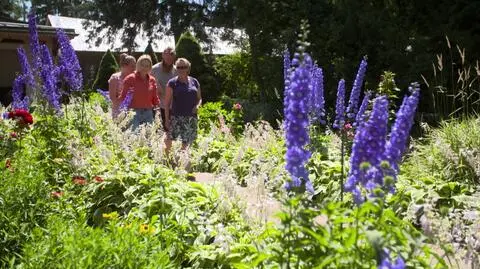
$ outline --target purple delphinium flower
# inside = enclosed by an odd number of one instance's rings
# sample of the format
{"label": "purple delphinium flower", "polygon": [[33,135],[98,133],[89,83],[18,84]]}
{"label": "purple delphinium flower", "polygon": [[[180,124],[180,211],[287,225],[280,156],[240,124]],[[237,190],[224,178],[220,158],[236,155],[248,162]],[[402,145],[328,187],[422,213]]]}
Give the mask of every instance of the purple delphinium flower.
{"label": "purple delphinium flower", "polygon": [[345,80],[341,79],[338,84],[337,94],[336,107],[336,115],[335,120],[333,124],[333,129],[338,129],[343,128],[343,127],[345,123]]}
{"label": "purple delphinium flower", "polygon": [[371,115],[368,121],[363,124],[357,131],[355,135],[352,148],[352,152],[350,160],[350,169],[345,186],[346,191],[352,192],[356,203],[361,203],[362,201],[360,186],[372,191],[375,186],[383,183],[383,174],[380,165],[382,161],[387,133],[388,113],[388,101],[385,95],[375,98]]}
{"label": "purple delphinium flower", "polygon": [[391,260],[389,251],[386,249],[385,248],[382,252],[381,257],[381,262],[379,266],[378,265],[378,269],[405,269],[406,267],[404,260],[400,257],[399,256],[394,264],[392,264],[390,260]]}
{"label": "purple delphinium flower", "polygon": [[29,103],[29,101],[28,97],[24,96],[25,79],[24,76],[20,75],[19,77],[18,75],[14,81],[12,89],[12,100],[13,98],[12,105],[11,105],[13,109],[23,109],[28,111]]}
{"label": "purple delphinium flower", "polygon": [[356,116],[355,122],[353,124],[354,127],[358,127],[362,125],[361,124],[365,122],[366,116],[365,114],[370,100],[371,94],[371,92],[366,92],[361,105],[358,112]]}
{"label": "purple delphinium flower", "polygon": [[60,50],[59,61],[59,72],[66,82],[68,86],[70,86],[71,90],[76,91],[81,90],[82,86],[82,82],[83,78],[80,65],[76,54],[73,48],[67,35],[61,29],[57,29],[57,37],[59,45]]}
{"label": "purple delphinium flower", "polygon": [[346,111],[347,117],[348,119],[352,121],[354,120],[357,113],[358,106],[360,95],[361,90],[363,83],[366,71],[367,65],[366,57],[364,57],[361,62],[355,79],[354,82],[350,96],[349,103]]}
{"label": "purple delphinium flower", "polygon": [[285,130],[287,150],[286,155],[286,168],[291,176],[291,182],[286,183],[285,187],[289,190],[302,188],[304,183],[306,191],[313,192],[313,187],[308,178],[308,172],[305,165],[312,154],[304,147],[309,143],[308,126],[309,125],[308,118],[309,107],[308,104],[308,98],[311,93],[312,81],[311,70],[312,64],[312,60],[310,56],[306,54],[301,55],[296,53],[292,63],[296,68],[291,72],[289,80],[288,99],[287,106],[285,109],[285,117],[288,123],[284,126]]}
{"label": "purple delphinium flower", "polygon": [[27,58],[25,50],[21,47],[17,49],[17,53],[22,71],[22,76],[24,80],[25,85],[30,87],[34,87],[34,77]]}
{"label": "purple delphinium flower", "polygon": [[58,78],[57,69],[52,60],[48,47],[45,45],[41,45],[41,51],[42,55],[41,59],[42,61],[41,76],[43,84],[42,91],[43,95],[47,100],[50,105],[55,111],[60,112],[61,107],[60,100],[61,95],[58,89],[58,84],[57,86]]}
{"label": "purple delphinium flower", "polygon": [[41,66],[41,50],[38,35],[36,21],[36,15],[34,11],[33,10],[29,13],[28,18],[29,29],[30,45],[32,61],[32,65],[34,70],[40,70]]}
{"label": "purple delphinium flower", "polygon": [[110,95],[109,97],[109,92],[101,89],[97,89],[97,92],[103,96],[106,100],[107,102],[111,102]]}
{"label": "purple delphinium flower", "polygon": [[129,107],[133,99],[133,91],[131,88],[127,93],[125,98],[124,99],[120,104],[118,109],[119,111],[120,112],[128,110]]}
{"label": "purple delphinium flower", "polygon": [[409,97],[405,96],[402,104],[396,115],[396,119],[391,131],[390,138],[387,142],[385,146],[385,154],[384,158],[389,162],[391,166],[395,171],[395,173],[398,173],[398,165],[401,160],[402,154],[404,153],[409,136],[411,128],[414,123],[414,118],[420,95],[419,84],[417,83],[412,83],[409,89],[412,93]]}
{"label": "purple delphinium flower", "polygon": [[325,117],[324,104],[324,94],[323,75],[323,70],[316,65],[313,66],[312,73],[312,91],[311,102],[312,108],[311,106],[312,121],[317,122],[321,124],[326,124],[324,117]]}

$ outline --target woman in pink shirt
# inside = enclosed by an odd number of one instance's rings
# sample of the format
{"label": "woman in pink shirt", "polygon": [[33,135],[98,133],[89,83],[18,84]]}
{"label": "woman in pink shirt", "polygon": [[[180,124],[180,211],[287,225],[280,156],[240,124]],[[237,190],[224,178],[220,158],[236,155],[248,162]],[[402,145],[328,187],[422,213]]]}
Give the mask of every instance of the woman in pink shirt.
{"label": "woman in pink shirt", "polygon": [[137,61],[137,68],[135,72],[125,77],[123,84],[123,89],[121,93],[120,100],[124,100],[130,91],[132,95],[132,100],[128,107],[136,112],[132,123],[132,129],[135,130],[142,124],[148,124],[153,122],[153,108],[158,107],[160,102],[157,92],[157,87],[155,78],[150,74],[152,67],[152,62],[149,55],[141,55]]}
{"label": "woman in pink shirt", "polygon": [[109,94],[112,104],[112,118],[116,118],[118,114],[119,110],[119,106],[121,101],[120,96],[123,86],[123,82],[124,78],[135,71],[136,61],[134,57],[129,55],[123,52],[120,56],[120,72],[115,73],[111,75],[110,79],[108,80],[109,86]]}

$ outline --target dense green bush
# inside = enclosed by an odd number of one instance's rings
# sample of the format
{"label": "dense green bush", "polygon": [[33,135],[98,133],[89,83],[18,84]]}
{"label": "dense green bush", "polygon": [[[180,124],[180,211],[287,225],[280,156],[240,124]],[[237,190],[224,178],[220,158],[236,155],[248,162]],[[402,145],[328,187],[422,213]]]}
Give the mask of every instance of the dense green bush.
{"label": "dense green bush", "polygon": [[[47,179],[35,160],[28,158],[28,154],[20,155],[18,151],[16,156],[22,156],[22,159],[14,159],[11,164],[11,170],[1,167],[0,194],[0,265],[3,269],[9,259],[21,255],[23,246],[27,242],[31,240],[33,228],[45,226],[48,215],[52,213],[50,206],[50,190],[47,183]],[[28,141],[29,144],[34,141]]]}
{"label": "dense green bush", "polygon": [[[242,268],[376,268],[387,256],[393,264],[399,256],[404,260],[408,268],[447,268],[447,264],[428,247],[426,238],[409,223],[397,217],[391,209],[386,209],[381,201],[374,202],[370,201],[356,207],[351,208],[344,204],[338,203],[329,203],[320,210],[305,197],[297,197],[286,201],[284,211],[280,214],[281,224],[279,228],[271,227],[261,236],[261,247],[243,247],[241,251],[245,258],[237,260],[236,267]],[[437,264],[432,267],[432,263]]]}
{"label": "dense green bush", "polygon": [[104,229],[92,228],[83,223],[67,222],[58,216],[50,220],[46,230],[38,229],[34,232],[33,241],[25,247],[25,252],[19,268],[178,268],[170,259],[166,247],[153,235],[151,227],[137,223],[120,226],[112,223]]}
{"label": "dense green bush", "polygon": [[188,32],[185,32],[179,39],[176,45],[176,54],[177,58],[185,58],[191,62],[191,68],[190,75],[198,79],[201,86],[202,98],[205,101],[215,101],[222,93],[219,89],[219,83],[216,77],[214,67],[207,64],[206,58],[201,49],[201,47],[197,39]]}
{"label": "dense green bush", "polygon": [[119,67],[114,55],[110,50],[107,50],[103,56],[100,63],[95,80],[92,86],[92,90],[102,89],[107,91],[108,87],[108,81],[111,75],[119,70]]}
{"label": "dense green bush", "polygon": [[222,56],[216,59],[215,64],[215,68],[222,81],[222,88],[225,94],[233,98],[250,99],[250,100],[259,95],[259,89],[257,85],[254,81],[252,75],[251,58],[251,54],[247,52],[238,52],[233,54]]}

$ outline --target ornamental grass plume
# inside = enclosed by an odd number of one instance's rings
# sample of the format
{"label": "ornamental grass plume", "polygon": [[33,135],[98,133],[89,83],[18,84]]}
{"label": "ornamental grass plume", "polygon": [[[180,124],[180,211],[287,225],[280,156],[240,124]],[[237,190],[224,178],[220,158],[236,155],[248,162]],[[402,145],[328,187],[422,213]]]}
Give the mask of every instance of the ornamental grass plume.
{"label": "ornamental grass plume", "polygon": [[334,129],[342,129],[345,123],[345,80],[341,79],[338,84],[337,92],[336,107],[336,114],[333,126]]}
{"label": "ornamental grass plume", "polygon": [[313,186],[308,177],[308,172],[305,166],[312,154],[304,147],[309,143],[308,126],[309,128],[308,116],[309,108],[308,103],[309,96],[311,92],[312,78],[310,71],[312,67],[312,58],[307,54],[303,53],[303,47],[300,45],[300,53],[295,53],[292,65],[296,67],[291,73],[289,77],[289,84],[288,93],[285,98],[289,98],[285,102],[285,119],[289,123],[285,125],[285,130],[287,150],[286,155],[286,168],[291,176],[291,181],[287,182],[285,187],[289,190],[302,191],[304,187],[308,191],[313,193]]}
{"label": "ornamental grass plume", "polygon": [[358,109],[358,105],[361,91],[364,80],[365,75],[367,66],[367,60],[365,55],[362,60],[359,66],[355,80],[350,94],[349,103],[346,112],[347,117],[351,122],[355,119]]}

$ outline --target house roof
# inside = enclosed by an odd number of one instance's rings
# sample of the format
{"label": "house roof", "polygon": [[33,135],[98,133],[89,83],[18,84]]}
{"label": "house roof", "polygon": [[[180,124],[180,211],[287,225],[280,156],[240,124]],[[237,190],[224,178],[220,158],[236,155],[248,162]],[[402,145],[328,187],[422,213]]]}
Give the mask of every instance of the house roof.
{"label": "house roof", "polygon": [[[0,32],[19,33],[28,33],[29,31],[29,25],[26,23],[14,22],[10,22],[0,21]],[[56,28],[51,26],[41,25],[37,25],[37,30],[39,34],[50,35],[55,35],[56,33]],[[71,36],[75,36],[76,35],[75,30],[67,27],[63,29],[67,35]]]}
{"label": "house roof", "polygon": [[[82,25],[86,21],[85,19],[53,15],[48,15],[48,20],[51,26],[56,27],[74,29],[77,34],[77,36],[71,40],[71,44],[76,51],[99,51],[101,52],[109,50],[123,50],[122,47],[123,43],[121,39],[121,33],[115,36],[113,42],[109,43],[107,39],[102,40],[100,44],[95,44],[95,40],[89,40],[89,31]],[[238,47],[226,41],[222,41],[220,37],[216,32],[217,28],[206,27],[207,30],[214,42],[207,49],[206,45],[202,44],[206,50],[215,54],[231,54],[236,51],[240,50]],[[175,47],[175,41],[173,36],[169,35],[165,35],[160,39],[156,39],[152,40],[152,47],[155,52],[161,52],[167,46]],[[143,52],[148,45],[149,39],[147,35],[144,31],[140,30],[135,39],[137,45],[134,49],[135,52]],[[100,36],[107,34],[107,29],[103,29],[99,35]],[[241,30],[234,30],[235,35],[242,35]],[[95,26],[95,22],[89,21]]]}

